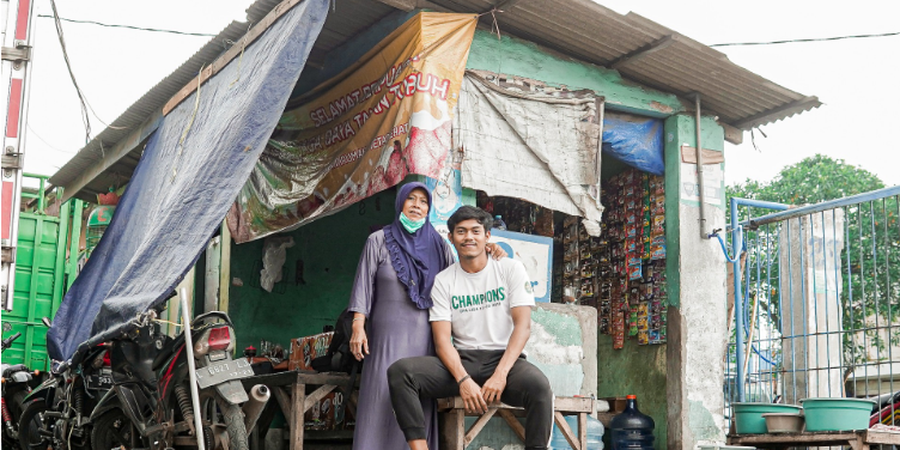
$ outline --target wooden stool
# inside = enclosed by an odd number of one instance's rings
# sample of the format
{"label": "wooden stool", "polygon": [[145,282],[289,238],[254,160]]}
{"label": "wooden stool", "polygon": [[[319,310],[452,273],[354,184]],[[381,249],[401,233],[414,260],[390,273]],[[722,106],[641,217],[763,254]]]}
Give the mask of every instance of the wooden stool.
{"label": "wooden stool", "polygon": [[[464,402],[460,396],[438,399],[438,411],[444,413],[443,419],[444,431],[441,436],[441,448],[448,450],[464,450],[475,438],[495,413],[502,417],[520,439],[524,442],[525,436],[525,431],[522,425],[515,417],[524,415],[524,409],[503,404],[496,406],[489,407],[488,411],[479,417],[469,430],[466,431],[464,418],[466,414]],[[582,450],[586,449],[587,427],[587,415],[593,411],[594,405],[593,399],[588,397],[564,397],[556,396],[554,402],[554,421],[557,427],[561,431],[573,450]],[[567,415],[578,415],[578,426],[577,435],[572,431],[564,417]]]}

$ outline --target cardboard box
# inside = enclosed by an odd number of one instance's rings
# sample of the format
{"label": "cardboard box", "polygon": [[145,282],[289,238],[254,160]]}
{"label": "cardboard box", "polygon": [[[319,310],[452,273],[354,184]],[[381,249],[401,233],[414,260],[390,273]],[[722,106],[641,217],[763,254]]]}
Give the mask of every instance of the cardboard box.
{"label": "cardboard box", "polygon": [[289,370],[296,370],[313,371],[311,361],[317,357],[325,355],[333,337],[333,332],[327,332],[314,335],[292,339],[291,342],[291,350],[289,362]]}
{"label": "cardboard box", "polygon": [[335,393],[331,392],[319,401],[314,404],[310,410],[305,413],[304,422],[304,428],[307,430],[335,430],[335,418],[334,401]]}
{"label": "cardboard box", "polygon": [[345,429],[350,430],[354,429],[355,421],[347,414],[346,407],[347,401],[343,392],[339,389],[335,389],[312,406],[310,410],[305,413],[304,420],[304,428],[307,430],[314,430],[329,431]]}

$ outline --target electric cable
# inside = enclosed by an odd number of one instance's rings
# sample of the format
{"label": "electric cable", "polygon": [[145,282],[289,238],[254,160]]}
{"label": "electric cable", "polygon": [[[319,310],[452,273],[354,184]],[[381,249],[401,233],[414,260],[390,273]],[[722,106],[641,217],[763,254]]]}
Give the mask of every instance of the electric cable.
{"label": "electric cable", "polygon": [[75,78],[67,52],[64,35],[55,0],[50,0],[56,31],[68,72],[74,86],[81,105],[82,117],[83,124],[85,128],[85,143],[90,142],[91,129],[89,116],[85,98]]}
{"label": "electric cable", "polygon": [[888,37],[900,35],[900,32],[890,32],[886,33],[850,35],[820,38],[810,38],[792,39],[771,41],[755,42],[742,42],[728,43],[710,44],[709,47],[747,46],[753,46],[770,45],[794,43],[817,42],[834,41],[841,40],[867,38]]}
{"label": "electric cable", "polygon": [[[83,20],[63,18],[59,18],[59,20],[72,23],[96,25],[104,27],[115,28],[121,28],[142,31],[157,32],[188,36],[207,37],[215,37],[215,34],[191,32],[186,32],[174,30],[161,29],[119,24],[109,24],[91,20]],[[38,17],[43,18],[54,18],[54,16],[49,15],[39,14]]]}

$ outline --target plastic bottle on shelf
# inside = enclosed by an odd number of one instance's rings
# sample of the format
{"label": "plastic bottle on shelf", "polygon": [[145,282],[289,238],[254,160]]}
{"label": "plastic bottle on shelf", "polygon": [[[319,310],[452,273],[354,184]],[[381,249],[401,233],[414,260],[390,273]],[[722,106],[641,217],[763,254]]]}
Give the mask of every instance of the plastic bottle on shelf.
{"label": "plastic bottle on shelf", "polygon": [[502,220],[502,216],[500,215],[495,215],[493,223],[492,228],[498,230],[507,230],[507,228],[506,223]]}
{"label": "plastic bottle on shelf", "polygon": [[624,450],[641,449],[652,450],[654,438],[653,433],[655,424],[652,418],[638,411],[636,395],[628,395],[626,398],[626,406],[623,412],[615,416],[610,422],[609,427],[611,434],[612,450]]}

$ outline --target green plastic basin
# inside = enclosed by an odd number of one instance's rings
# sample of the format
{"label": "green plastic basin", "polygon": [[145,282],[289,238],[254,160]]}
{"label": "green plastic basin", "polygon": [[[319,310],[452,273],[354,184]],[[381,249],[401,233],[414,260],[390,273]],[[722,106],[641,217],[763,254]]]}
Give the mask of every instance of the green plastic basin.
{"label": "green plastic basin", "polygon": [[765,420],[762,415],[765,413],[790,413],[799,414],[802,408],[796,405],[768,403],[755,403],[743,402],[741,403],[733,403],[735,422],[735,432],[738,434],[747,434],[766,433],[767,429]]}
{"label": "green plastic basin", "polygon": [[866,399],[840,398],[808,398],[801,401],[805,413],[806,431],[835,431],[867,429],[874,402]]}

